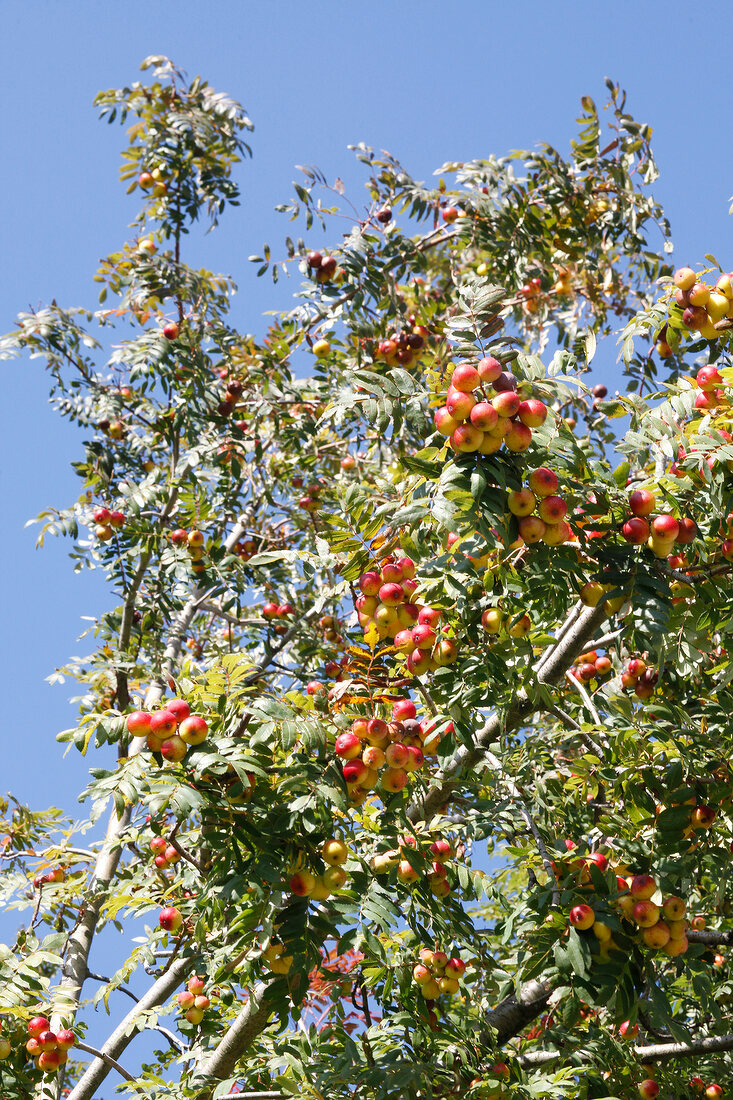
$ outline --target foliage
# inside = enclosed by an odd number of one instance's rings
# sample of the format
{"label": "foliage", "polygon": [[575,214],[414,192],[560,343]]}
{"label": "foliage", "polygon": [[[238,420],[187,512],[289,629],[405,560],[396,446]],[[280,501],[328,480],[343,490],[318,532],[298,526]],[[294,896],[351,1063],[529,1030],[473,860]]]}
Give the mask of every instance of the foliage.
{"label": "foliage", "polygon": [[[261,275],[301,274],[297,304],[274,320],[263,340],[238,334],[227,319],[233,281],[186,265],[181,243],[197,218],[217,219],[239,196],[233,173],[252,125],[239,104],[151,57],[152,82],[100,94],[97,105],[108,121],[133,119],[120,177],[143,202],[131,239],[99,265],[100,309],[49,307],[20,315],[0,354],[42,358],[51,376],[51,401],[85,436],[78,501],[40,516],[40,533],[69,537],[74,567],[105,570],[113,604],[94,626],[95,654],[61,671],[82,684],[79,724],[58,737],[89,757],[88,821],[113,813],[105,840],[82,843],[82,828],[10,802],[3,803],[4,904],[32,910],[14,945],[2,949],[0,1006],[10,1050],[0,1065],[3,1095],[93,1097],[111,1065],[75,1051],[55,1078],[26,1055],[27,1021],[40,1013],[84,1036],[90,943],[105,924],[119,928],[119,969],[92,994],[112,1010],[132,973],[152,974],[151,996],[106,1051],[123,1067],[137,1028],[165,1025],[160,1051],[123,1088],[147,1098],[228,1096],[233,1090],[336,1097],[624,1097],[653,1074],[666,1095],[685,1095],[688,1063],[707,1082],[732,1080],[728,1008],[733,991],[721,946],[730,943],[731,752],[731,478],[729,327],[690,341],[669,296],[669,228],[648,187],[656,177],[648,128],[627,114],[624,94],[609,82],[608,130],[588,97],[569,159],[551,148],[440,168],[437,187],[419,185],[393,157],[358,145],[369,200],[359,212],[314,168],[281,211],[310,228],[350,209],[353,226],[329,257],[287,237],[285,260],[252,256]],[[457,449],[432,424],[461,368],[495,359],[521,397],[549,409],[526,445]],[[696,917],[681,951],[654,950],[619,901],[619,877],[645,874]],[[534,540],[513,503],[537,467],[555,471],[567,514]],[[184,742],[135,736],[133,713],[162,710],[176,696],[206,722],[206,738]],[[654,514],[685,520],[684,543],[627,536],[631,491],[652,491]],[[621,324],[628,392],[611,397],[588,377],[598,339],[614,340]],[[375,619],[364,573],[403,568],[397,609]],[[199,974],[209,1001],[198,1018],[176,1017],[174,993]],[[371,719],[372,762],[349,772],[341,745]],[[423,649],[400,646],[414,602],[435,611]],[[456,980],[430,955],[436,990],[412,977],[425,949],[455,958]],[[414,768],[377,770],[392,743],[401,743]],[[348,846],[343,879],[323,846],[337,838]],[[719,378],[709,387],[691,377],[692,364],[717,363]],[[574,928],[568,914],[581,904],[593,908],[593,928]],[[126,919],[150,921],[143,943],[124,939]],[[183,920],[165,932],[158,913],[173,905]],[[618,1033],[624,1020],[642,1027],[637,1047]]]}

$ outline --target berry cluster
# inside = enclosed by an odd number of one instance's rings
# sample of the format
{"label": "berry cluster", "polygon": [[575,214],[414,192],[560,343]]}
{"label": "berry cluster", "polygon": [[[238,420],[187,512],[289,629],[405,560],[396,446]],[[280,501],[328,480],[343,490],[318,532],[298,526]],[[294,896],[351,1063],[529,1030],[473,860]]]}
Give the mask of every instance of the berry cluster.
{"label": "berry cluster", "polygon": [[640,699],[644,700],[650,698],[659,680],[659,674],[657,670],[647,667],[646,662],[641,658],[630,659],[620,677],[622,687],[628,689],[633,687],[635,695]]}
{"label": "berry cluster", "polygon": [[258,549],[257,542],[253,539],[247,539],[237,543],[234,548],[234,552],[242,561],[247,562],[256,554]]}
{"label": "berry cluster", "polygon": [[540,300],[542,293],[542,286],[541,279],[535,276],[526,283],[521,286],[518,293],[523,299],[522,307],[524,312],[531,314],[538,311],[540,304]]}
{"label": "berry cluster", "polygon": [[442,734],[436,731],[437,722],[434,718],[417,720],[415,704],[405,698],[393,702],[392,718],[389,722],[379,717],[358,717],[352,720],[351,728],[336,736],[335,753],[341,760],[343,774],[351,800],[359,804],[380,781],[383,790],[394,794],[405,787],[409,773],[423,769],[426,755],[435,754]]}
{"label": "berry cluster", "polygon": [[[371,869],[377,874],[384,874],[396,868],[396,878],[404,884],[412,884],[420,880],[421,874],[406,857],[410,850],[417,851],[421,848],[415,835],[400,836],[400,847],[375,854],[371,861]],[[451,886],[446,865],[453,857],[453,847],[449,840],[438,838],[430,843],[422,853],[421,865],[426,862],[426,882],[435,897],[446,897],[451,891]]]}
{"label": "berry cluster", "polygon": [[124,423],[118,419],[110,420],[107,418],[102,418],[97,423],[98,429],[110,438],[116,441],[122,440],[125,436],[126,430]]}
{"label": "berry cluster", "polygon": [[34,1060],[36,1067],[45,1072],[54,1073],[68,1060],[68,1050],[75,1045],[76,1039],[74,1032],[70,1029],[62,1029],[55,1033],[50,1030],[49,1020],[43,1016],[38,1016],[31,1019],[28,1024],[28,1030],[29,1038],[26,1044],[26,1051]]}
{"label": "berry cluster", "polygon": [[197,574],[203,573],[206,569],[204,543],[204,535],[200,530],[194,529],[187,531],[182,527],[171,532],[170,539],[174,546],[187,548],[192,571]]}
{"label": "berry cluster", "polygon": [[279,604],[272,602],[267,602],[262,609],[262,614],[263,618],[269,621],[276,620],[273,624],[273,631],[280,636],[286,634],[289,628],[286,623],[279,620],[291,618],[296,615],[296,609],[292,603]]}
{"label": "berry cluster", "polygon": [[[537,313],[541,308],[543,299],[547,300],[553,295],[558,298],[570,298],[576,293],[573,283],[577,275],[573,268],[568,266],[559,266],[556,271],[556,281],[545,291],[542,287],[542,280],[536,276],[532,278],[519,288],[518,295],[522,300],[522,311],[526,314],[531,315]],[[548,273],[548,277],[552,277],[552,273]]]}
{"label": "berry cluster", "polygon": [[378,565],[363,574],[357,582],[362,594],[355,600],[358,619],[368,640],[373,630],[375,638],[392,638],[397,652],[406,655],[406,668],[411,674],[419,676],[431,670],[454,663],[458,655],[454,642],[443,633],[439,634],[442,615],[438,609],[419,605],[410,601],[418,588],[415,579],[415,563],[408,557],[391,555]]}
{"label": "berry cluster", "polygon": [[692,519],[683,517],[678,520],[670,514],[657,514],[650,524],[647,517],[656,510],[656,501],[653,493],[645,488],[631,491],[628,504],[633,515],[623,523],[621,531],[626,541],[634,545],[647,544],[657,558],[665,558],[669,556],[675,543],[682,545],[691,544],[697,535],[697,527]]}
{"label": "berry cluster", "polygon": [[150,170],[144,170],[138,177],[138,185],[144,190],[149,190],[155,198],[160,198],[166,195],[168,189],[164,179],[164,169],[160,167],[155,167]]}
{"label": "berry cluster", "polygon": [[284,944],[278,943],[270,943],[264,951],[262,956],[272,973],[276,975],[285,975],[289,973],[293,963],[293,955],[284,955],[285,949]]}
{"label": "berry cluster", "polygon": [[[685,953],[688,946],[685,917],[686,905],[685,900],[674,895],[662,900],[656,882],[651,875],[642,874],[619,879],[619,887],[622,891],[616,903],[627,918],[631,918],[642,931],[642,938],[647,946],[656,949],[662,949],[667,954],[674,957]],[[651,900],[653,896],[658,896],[661,905]],[[622,881],[626,883],[627,890],[623,891],[621,885]]]}
{"label": "berry cluster", "polygon": [[[217,407],[217,411],[221,417],[228,418],[233,414],[240,399],[244,388],[244,383],[239,379],[226,375],[226,388],[221,400]],[[245,425],[243,421],[239,426],[244,430]]]}
{"label": "berry cluster", "polygon": [[555,472],[546,467],[539,467],[528,476],[529,488],[509,492],[508,497],[508,507],[511,514],[517,517],[519,537],[527,544],[531,545],[541,541],[549,546],[559,545],[569,540],[572,536],[572,532],[565,518],[568,511],[566,502],[557,494],[558,486],[558,478]]}
{"label": "berry cluster", "polygon": [[[430,844],[428,850],[432,860],[427,869],[427,884],[435,897],[445,897],[450,893],[452,888],[448,875],[446,864],[453,857],[453,851],[451,843],[444,839],[437,839]],[[405,857],[405,849],[418,850],[419,845],[416,837],[412,835],[400,837],[400,851],[402,856],[397,865],[397,877],[400,882],[410,884],[417,882],[421,876],[419,871]]]}
{"label": "berry cluster", "polygon": [[459,980],[465,974],[466,964],[460,958],[456,957],[449,958],[444,952],[423,948],[420,952],[420,962],[413,967],[412,974],[414,982],[418,985],[421,994],[426,1000],[433,1001],[443,994],[453,996],[460,991]]}
{"label": "berry cluster", "polygon": [[307,512],[312,513],[316,512],[320,506],[320,502],[319,495],[323,488],[322,484],[316,482],[307,486],[306,490],[306,494],[299,499],[298,504],[299,508]]}
{"label": "berry cluster", "polygon": [[612,670],[612,662],[608,656],[598,654],[595,649],[582,654],[575,659],[574,666],[569,670],[569,674],[581,682],[586,684],[595,679],[608,675]]}
{"label": "berry cluster", "polygon": [[547,415],[547,408],[541,400],[531,398],[523,400],[517,392],[517,380],[510,372],[504,371],[501,363],[493,357],[481,359],[475,366],[469,363],[461,363],[454,368],[443,406],[434,413],[434,421],[437,431],[448,438],[453,450],[460,453],[492,454],[499,450],[502,444],[511,452],[524,452],[532,441],[532,429],[543,425]]}
{"label": "berry cluster", "polygon": [[330,838],[323,843],[320,852],[323,862],[326,866],[324,872],[316,874],[306,869],[297,869],[290,879],[289,886],[293,894],[300,897],[308,897],[314,900],[327,900],[333,892],[342,889],[348,880],[348,875],[342,865],[348,860],[349,850],[344,842],[336,838]]}
{"label": "berry cluster", "polygon": [[163,870],[171,866],[179,861],[181,857],[179,851],[162,836],[155,836],[150,843],[150,848],[154,854],[154,864],[159,870]]}
{"label": "berry cluster", "polygon": [[407,368],[414,364],[424,349],[429,334],[427,328],[416,323],[416,318],[410,317],[411,329],[393,333],[386,339],[379,342],[376,353],[375,359],[383,361],[389,366],[401,366]]}
{"label": "berry cluster", "polygon": [[611,584],[605,584],[595,579],[583,585],[578,592],[579,598],[584,605],[594,607],[603,600],[606,610],[609,615],[620,609],[625,601],[625,596],[618,597],[612,600],[605,600],[606,595],[618,586]]}
{"label": "berry cluster", "polygon": [[338,264],[335,257],[328,255],[324,256],[318,251],[310,251],[307,256],[307,262],[308,266],[314,274],[315,280],[320,283],[327,283],[333,280],[337,276],[338,270]]}
{"label": "berry cluster", "polygon": [[702,1078],[698,1076],[693,1076],[688,1082],[687,1088],[694,1094],[704,1096],[706,1100],[718,1100],[724,1096],[724,1092],[721,1086],[716,1083],[711,1083],[706,1085]]}
{"label": "berry cluster", "polygon": [[349,659],[347,655],[338,661],[329,661],[324,666],[324,675],[328,678],[336,681],[341,682],[347,678],[345,670],[349,663]]}
{"label": "berry cluster", "polygon": [[[698,391],[695,398],[694,406],[702,415],[720,408],[729,408],[729,398],[725,391],[726,382],[715,365],[709,364],[699,368],[695,379]],[[721,433],[729,437],[729,433]]]}
{"label": "berry cluster", "polygon": [[523,638],[530,632],[532,624],[530,617],[526,612],[510,613],[497,606],[492,606],[487,608],[482,612],[481,623],[483,630],[491,636],[496,637],[505,633],[511,638]]}
{"label": "berry cluster", "polygon": [[318,621],[318,626],[323,633],[322,635],[324,642],[335,642],[339,641],[338,620],[333,616],[329,614],[321,617]]}
{"label": "berry cluster", "polygon": [[63,883],[66,879],[66,874],[63,868],[57,867],[41,875],[37,876],[33,879],[33,887],[40,888],[48,884]]}
{"label": "berry cluster", "polygon": [[178,1006],[184,1011],[185,1018],[190,1024],[197,1025],[201,1023],[205,1010],[210,1004],[209,998],[203,994],[204,986],[204,980],[197,976],[192,976],[188,981],[186,990],[177,995]]}
{"label": "berry cluster", "polygon": [[125,514],[120,511],[111,511],[104,507],[96,510],[93,515],[93,520],[95,524],[95,535],[98,540],[104,542],[111,540],[113,538],[115,530],[121,529],[124,525],[126,519]]}
{"label": "berry cluster", "polygon": [[[684,463],[687,458],[688,452],[681,443],[678,447],[677,459],[670,467],[670,475],[679,478],[687,477],[699,483],[703,483],[707,480],[704,469],[705,465],[710,470],[714,470],[718,464],[718,459],[714,453],[709,452],[698,460],[697,469],[683,468],[678,464]],[[716,436],[722,437],[721,446],[733,442],[733,436],[718,424],[714,426]],[[694,444],[689,447],[689,453],[693,454],[700,449]],[[725,461],[726,468],[730,469],[730,461]]]}
{"label": "berry cluster", "polygon": [[[662,900],[656,881],[648,873],[631,876],[616,875],[618,893],[614,903],[625,919],[634,923],[641,934],[641,938],[648,948],[660,950],[673,958],[686,953],[688,946],[685,919],[686,903],[682,898],[671,896]],[[600,944],[603,955],[615,946],[612,929],[603,921],[598,919],[592,905],[584,903],[572,907],[569,914],[569,923],[579,931],[591,930]],[[593,853],[584,860],[592,860],[601,871],[605,871],[609,861],[600,853]],[[658,897],[659,905],[650,899]]]}
{"label": "berry cluster", "polygon": [[126,718],[126,728],[134,738],[145,738],[149,751],[158,752],[168,761],[179,762],[185,757],[189,745],[198,745],[204,741],[208,732],[208,725],[202,717],[191,715],[189,707],[185,700],[174,699],[167,702],[162,710],[151,713],[144,711],[135,711]]}
{"label": "berry cluster", "polygon": [[689,267],[684,267],[675,271],[673,278],[675,288],[674,299],[682,311],[682,321],[689,330],[697,332],[706,339],[710,340],[719,338],[720,331],[714,327],[718,322],[733,318],[733,273],[722,273],[713,288],[707,284],[698,280],[696,273]]}

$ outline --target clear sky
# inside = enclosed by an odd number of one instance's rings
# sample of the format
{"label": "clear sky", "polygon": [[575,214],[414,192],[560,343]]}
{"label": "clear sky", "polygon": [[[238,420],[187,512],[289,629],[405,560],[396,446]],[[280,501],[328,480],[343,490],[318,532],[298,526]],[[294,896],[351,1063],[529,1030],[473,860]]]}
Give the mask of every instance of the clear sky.
{"label": "clear sky", "polygon": [[[627,87],[631,112],[654,127],[656,154],[662,175],[654,189],[671,219],[678,263],[697,263],[710,251],[732,266],[728,201],[733,189],[733,146],[730,141],[730,2],[712,0],[704,5],[616,0],[613,5],[577,0],[525,0],[521,3],[360,0],[234,0],[102,3],[95,0],[3,0],[0,50],[3,170],[0,176],[0,331],[10,330],[16,312],[48,301],[93,307],[97,297],[92,280],[97,260],[123,242],[136,205],[116,180],[123,131],[98,123],[91,101],[98,90],[134,81],[143,57],[160,52],[242,101],[254,121],[253,160],[240,169],[244,200],[212,236],[192,238],[186,260],[233,274],[240,288],[234,315],[243,330],[262,332],[262,311],[286,304],[291,287],[258,281],[246,257],[269,240],[275,254],[290,225],[272,207],[290,197],[295,164],[315,163],[329,175],[362,184],[346,145],[360,140],[391,151],[420,179],[446,161],[471,159],[547,141],[566,152],[583,93],[603,101],[605,75]],[[110,605],[100,578],[73,575],[62,540],[34,552],[35,533],[23,523],[49,505],[64,505],[76,497],[79,487],[68,465],[80,454],[80,437],[47,408],[47,379],[39,361],[2,363],[0,490],[3,506],[2,570],[5,629],[0,673],[6,709],[0,791],[10,790],[39,809],[53,803],[81,816],[75,802],[89,764],[72,751],[63,765],[54,734],[75,722],[71,685],[50,687],[43,679],[73,654],[87,653],[82,616],[95,615]]]}

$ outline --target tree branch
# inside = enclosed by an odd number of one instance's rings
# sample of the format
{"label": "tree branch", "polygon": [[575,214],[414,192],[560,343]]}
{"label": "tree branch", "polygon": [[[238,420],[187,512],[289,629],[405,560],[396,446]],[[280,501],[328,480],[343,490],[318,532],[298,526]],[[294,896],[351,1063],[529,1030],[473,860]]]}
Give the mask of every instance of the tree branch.
{"label": "tree branch", "polygon": [[[119,817],[115,808],[111,812],[104,841],[96,861],[88,896],[82,907],[80,920],[67,941],[63,972],[64,980],[57,989],[56,1002],[51,1024],[53,1030],[70,1025],[78,1009],[81,993],[88,969],[88,961],[102,903],[119,864],[122,852],[120,840],[131,819],[132,806],[127,806]],[[163,696],[167,682],[178,662],[186,633],[206,590],[196,586],[176,619],[167,644],[159,674],[151,683],[145,696],[144,709],[149,710],[158,705]],[[234,527],[225,542],[225,547],[230,550],[241,538],[244,526],[240,520]],[[135,739],[128,754],[129,759],[145,748],[144,739]]]}
{"label": "tree branch", "polygon": [[662,1061],[718,1052],[733,1050],[733,1034],[728,1034],[708,1037],[694,1040],[689,1043],[668,1043],[637,1047],[633,1048],[635,1055],[643,1061]]}
{"label": "tree branch", "polygon": [[278,1100],[286,1094],[276,1091],[248,1091],[246,1092],[241,1092],[224,1094],[219,1100]]}
{"label": "tree branch", "polygon": [[[274,978],[256,985],[244,1007],[215,1048],[201,1064],[188,1086],[189,1090],[196,1095],[196,1100],[210,1100],[217,1083],[233,1073],[239,1060],[255,1037],[265,1028],[271,1015],[275,999],[274,994],[282,979]],[[78,1100],[72,1095],[68,1100]]]}
{"label": "tree branch", "polygon": [[[495,712],[476,734],[471,748],[461,745],[436,778],[422,799],[413,801],[406,811],[408,819],[414,823],[420,820],[429,820],[448,800],[463,776],[486,754],[490,745],[496,742],[504,731],[513,731],[520,727],[534,711],[542,708],[524,691],[519,691],[515,698],[515,702],[502,713]],[[605,617],[605,609],[600,605],[593,608],[584,608],[576,617],[576,608],[571,611],[568,621],[572,620],[572,626],[560,631],[558,640],[536,669],[539,684],[553,684],[563,677],[567,669],[584,649],[587,640]]]}
{"label": "tree branch", "polygon": [[609,644],[617,639],[622,633],[622,629],[617,629],[617,630],[609,632],[599,637],[594,639],[587,643],[587,651],[589,651],[600,648],[607,648]]}
{"label": "tree branch", "polygon": [[529,1023],[543,1013],[547,1006],[552,990],[549,984],[532,979],[524,985],[517,994],[513,994],[501,1001],[486,1017],[485,1026],[487,1030],[481,1038],[491,1046],[501,1046],[518,1033]]}
{"label": "tree branch", "polygon": [[287,645],[303,624],[313,619],[320,609],[316,605],[306,612],[294,623],[283,637],[281,641],[270,653],[268,657],[264,659],[260,665],[256,666],[254,671],[246,678],[244,682],[249,683],[253,682],[260,678],[266,669]]}
{"label": "tree branch", "polygon": [[207,611],[224,620],[230,624],[239,628],[254,626],[257,627],[263,627],[268,625],[268,620],[262,618],[244,619],[238,618],[222,609],[215,601],[204,600],[199,603],[199,610]]}
{"label": "tree branch", "polygon": [[[133,621],[136,598],[152,555],[152,548],[142,552],[138,566],[132,578],[124,602],[118,644],[118,654],[123,655],[128,649]],[[129,703],[128,677],[126,671],[119,668],[116,672],[116,699],[118,710],[125,710]],[[172,488],[160,518],[160,522],[163,526],[177,503],[179,488],[177,484]],[[186,466],[179,477],[179,484],[187,470]]]}
{"label": "tree branch", "polygon": [[111,1068],[116,1069],[125,1080],[134,1082],[135,1078],[111,1056],[77,1039],[75,1044],[75,1048],[93,1055],[97,1058],[102,1060]]}
{"label": "tree branch", "polygon": [[555,635],[555,639],[552,645],[542,653],[536,667],[536,672],[539,674],[543,666],[555,651],[556,647],[574,625],[585,607],[579,599],[569,612],[565,621],[558,629]]}
{"label": "tree branch", "polygon": [[[194,1087],[200,1088],[199,1100],[210,1100],[215,1086],[208,1083],[222,1080],[233,1071],[239,1059],[252,1041],[266,1026],[272,1010],[273,992],[279,978],[256,986],[248,1003],[197,1073]],[[443,805],[458,784],[462,773],[483,757],[504,729],[516,729],[539,705],[522,691],[516,701],[503,715],[494,714],[477,733],[472,749],[460,747],[423,800],[408,807],[409,820],[430,819],[439,807]],[[606,615],[602,607],[572,611],[550,653],[546,654],[537,673],[538,682],[544,684],[555,683],[583,650],[588,639]],[[489,1014],[486,1022],[494,1042],[501,1045],[544,1011],[551,989],[539,981],[530,981],[515,995],[508,997]],[[164,668],[176,661],[189,620],[201,602],[201,593],[196,589],[188,602],[171,636],[164,660]],[[93,1093],[108,1071],[103,1061],[96,1060],[70,1095],[69,1100],[91,1100]],[[131,1036],[119,1034],[129,1028],[127,1017],[105,1045],[105,1051],[114,1055],[128,1043]],[[289,632],[251,678],[257,679],[303,621],[316,615],[312,608]],[[143,1010],[142,1001],[131,1014],[133,1018]],[[229,538],[238,541],[239,534],[236,528]],[[178,960],[171,969],[182,964],[183,960]]]}
{"label": "tree branch", "polygon": [[[641,1062],[662,1061],[733,1050],[733,1033],[716,1036],[710,1036],[687,1043],[660,1043],[651,1045],[634,1047],[633,1053]],[[566,1049],[551,1051],[534,1051],[518,1056],[517,1061],[522,1068],[530,1068],[544,1065],[559,1058],[569,1060],[575,1055],[587,1058],[587,1053],[582,1047],[575,1050]]]}
{"label": "tree branch", "polygon": [[138,1030],[145,1027],[144,1022],[139,1022],[139,1017],[148,1010],[156,1007],[167,1000],[191,969],[191,958],[177,958],[170,967],[149,989],[124,1018],[99,1051],[91,1050],[95,1058],[69,1095],[68,1100],[92,1100],[102,1082],[106,1077],[111,1066],[115,1066],[115,1061],[127,1047]]}
{"label": "tree branch", "polygon": [[733,931],[703,930],[695,930],[689,929],[686,933],[688,941],[710,945],[729,945],[733,944]]}

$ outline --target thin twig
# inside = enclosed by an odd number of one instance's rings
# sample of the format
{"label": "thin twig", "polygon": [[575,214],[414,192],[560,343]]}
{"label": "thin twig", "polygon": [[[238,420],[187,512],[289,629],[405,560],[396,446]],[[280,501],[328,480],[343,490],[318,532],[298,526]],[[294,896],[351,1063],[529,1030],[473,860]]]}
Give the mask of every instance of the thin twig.
{"label": "thin twig", "polygon": [[605,634],[598,638],[591,641],[587,644],[587,651],[594,650],[600,648],[606,648],[610,643],[618,638],[622,633],[622,629],[619,629]]}
{"label": "thin twig", "polygon": [[534,670],[535,674],[539,675],[546,663],[550,660],[556,651],[559,644],[571,629],[577,620],[584,606],[579,599],[570,611],[563,624],[557,630],[553,644],[543,652]]}
{"label": "thin twig", "polygon": [[[86,978],[109,984],[111,980],[110,978],[94,973],[87,969]],[[121,985],[114,988],[125,994],[137,1003],[139,999],[133,992],[124,986]]]}
{"label": "thin twig", "polygon": [[135,1082],[135,1078],[111,1056],[77,1039],[75,1043],[75,1048],[86,1052],[92,1054],[95,1058],[100,1059],[112,1068],[116,1069],[124,1079],[131,1082]]}
{"label": "thin twig", "polygon": [[255,666],[255,670],[243,681],[246,684],[252,683],[261,677],[267,668],[272,662],[287,645],[303,624],[308,622],[313,619],[320,609],[315,606],[310,609],[295,623],[291,627],[281,641],[259,665]]}
{"label": "thin twig", "polygon": [[180,856],[192,866],[193,866],[196,871],[198,876],[201,877],[202,873],[202,869],[199,865],[198,861],[184,848],[179,843],[175,837],[172,835],[167,838],[170,845],[177,851]]}
{"label": "thin twig", "polygon": [[559,718],[576,731],[580,731],[581,727],[571,716],[556,704],[544,703],[544,709]]}
{"label": "thin twig", "polygon": [[601,723],[599,714],[591,698],[584,685],[577,677],[573,676],[567,670],[565,678],[580,694],[584,704],[596,725],[600,727]]}
{"label": "thin twig", "polygon": [[168,1041],[170,1045],[180,1053],[185,1052],[186,1046],[168,1029],[159,1024],[155,1025],[148,1025],[148,1030],[155,1030],[162,1034]]}
{"label": "thin twig", "polygon": [[[692,1056],[733,1050],[733,1034],[717,1035],[694,1040],[689,1043],[679,1042],[662,1043],[634,1047],[633,1054],[643,1062],[654,1061],[664,1061]],[[587,1050],[582,1047],[575,1050],[564,1049],[553,1051],[534,1051],[518,1056],[517,1061],[521,1068],[530,1068],[544,1065],[559,1058],[573,1064],[572,1058],[578,1057],[581,1065],[589,1062]]]}
{"label": "thin twig", "polygon": [[246,619],[237,618],[224,610],[216,603],[206,600],[201,600],[198,605],[199,610],[207,611],[235,626],[240,627],[265,627],[269,625],[267,620],[262,618]]}
{"label": "thin twig", "polygon": [[535,822],[527,807],[526,802],[522,799],[520,803],[520,811],[531,831],[537,845],[545,870],[553,884],[552,891],[552,905],[554,909],[560,906],[560,891],[557,876],[543,839]]}

